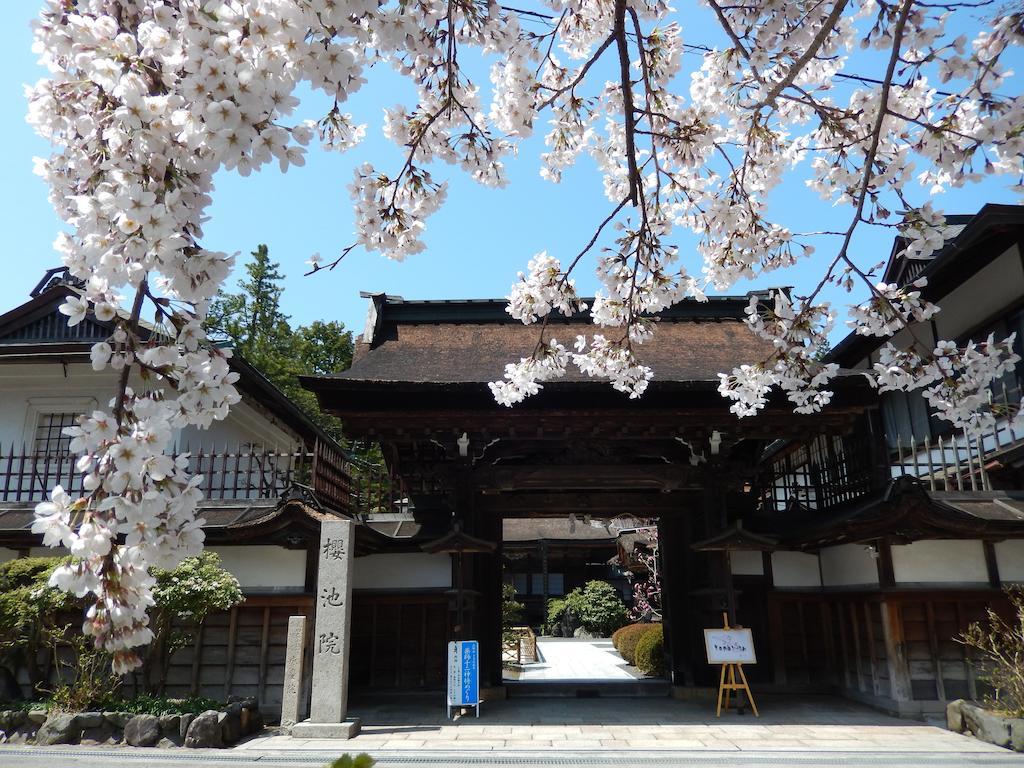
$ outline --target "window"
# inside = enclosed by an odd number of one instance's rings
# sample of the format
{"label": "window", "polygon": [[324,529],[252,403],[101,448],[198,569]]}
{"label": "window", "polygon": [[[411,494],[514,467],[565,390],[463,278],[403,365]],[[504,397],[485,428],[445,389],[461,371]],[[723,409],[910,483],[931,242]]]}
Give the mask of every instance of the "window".
{"label": "window", "polygon": [[71,437],[64,434],[64,429],[71,426],[75,426],[78,413],[72,412],[58,412],[54,413],[38,413],[32,444],[33,453],[51,455],[66,454],[70,452]]}

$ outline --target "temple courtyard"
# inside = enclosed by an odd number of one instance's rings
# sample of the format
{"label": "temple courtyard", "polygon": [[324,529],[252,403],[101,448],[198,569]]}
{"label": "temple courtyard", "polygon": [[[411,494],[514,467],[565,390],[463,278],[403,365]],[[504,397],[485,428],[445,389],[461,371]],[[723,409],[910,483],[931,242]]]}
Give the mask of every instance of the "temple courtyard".
{"label": "temple courtyard", "polygon": [[764,696],[759,702],[763,716],[725,714],[717,720],[710,700],[681,701],[664,698],[518,698],[485,705],[480,718],[462,717],[453,722],[445,719],[443,701],[435,697],[397,695],[352,703],[351,714],[362,718],[362,732],[350,741],[298,739],[283,735],[263,735],[226,750],[174,750],[64,746],[51,748],[0,747],[0,766],[15,768],[60,767],[97,768],[124,765],[167,766],[195,763],[211,766],[326,765],[340,754],[366,752],[377,758],[379,768],[420,765],[459,766],[707,766],[1024,766],[1024,756],[946,730],[939,724],[893,718],[849,701],[831,697]]}

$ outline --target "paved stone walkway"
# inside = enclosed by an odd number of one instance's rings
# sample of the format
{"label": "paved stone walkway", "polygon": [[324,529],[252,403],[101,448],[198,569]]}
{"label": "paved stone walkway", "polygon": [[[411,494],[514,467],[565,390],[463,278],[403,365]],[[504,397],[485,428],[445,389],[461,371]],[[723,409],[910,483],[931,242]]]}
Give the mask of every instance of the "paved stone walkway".
{"label": "paved stone walkway", "polygon": [[633,680],[639,676],[638,672],[625,661],[614,648],[610,639],[588,640],[569,638],[543,638],[537,640],[538,653],[540,661],[523,665],[515,674],[509,675],[511,679],[526,682],[542,680],[546,681],[559,680]]}
{"label": "paved stone walkway", "polygon": [[[516,699],[484,705],[480,720],[469,716],[452,722],[445,719],[443,696],[428,705],[423,699],[395,697],[385,703],[353,705],[350,714],[363,718],[361,735],[345,743],[345,751],[377,750],[428,753],[438,750],[544,751],[633,750],[671,750],[675,752],[741,751],[926,753],[938,756],[950,753],[996,753],[1012,757],[1006,750],[922,722],[892,718],[846,700],[828,697],[761,697],[762,718],[728,713],[716,720],[712,702],[663,699]],[[286,736],[264,736],[235,747],[233,754],[250,750],[337,750],[339,741],[294,739]]]}

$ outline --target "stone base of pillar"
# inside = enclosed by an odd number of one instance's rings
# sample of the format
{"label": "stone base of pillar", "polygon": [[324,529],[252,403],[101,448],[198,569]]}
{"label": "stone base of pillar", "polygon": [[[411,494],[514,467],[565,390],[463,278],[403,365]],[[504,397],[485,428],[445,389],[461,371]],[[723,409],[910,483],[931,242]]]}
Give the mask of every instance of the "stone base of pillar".
{"label": "stone base of pillar", "polygon": [[360,718],[348,718],[344,722],[336,723],[317,723],[307,720],[294,724],[289,731],[294,738],[318,739],[350,739],[359,734],[361,723]]}

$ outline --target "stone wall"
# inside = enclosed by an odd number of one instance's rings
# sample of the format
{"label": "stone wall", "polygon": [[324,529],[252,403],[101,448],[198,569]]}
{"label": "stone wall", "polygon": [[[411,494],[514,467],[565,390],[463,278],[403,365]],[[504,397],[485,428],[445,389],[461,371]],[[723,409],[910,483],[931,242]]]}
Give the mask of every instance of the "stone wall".
{"label": "stone wall", "polygon": [[137,714],[118,712],[49,713],[45,710],[16,710],[0,711],[0,742],[15,744],[35,744],[41,746],[60,744],[108,745],[121,744],[137,747],[170,747],[215,748],[233,745],[243,738],[263,730],[263,719],[255,699],[243,699],[227,705],[222,710],[209,710],[196,714]]}

